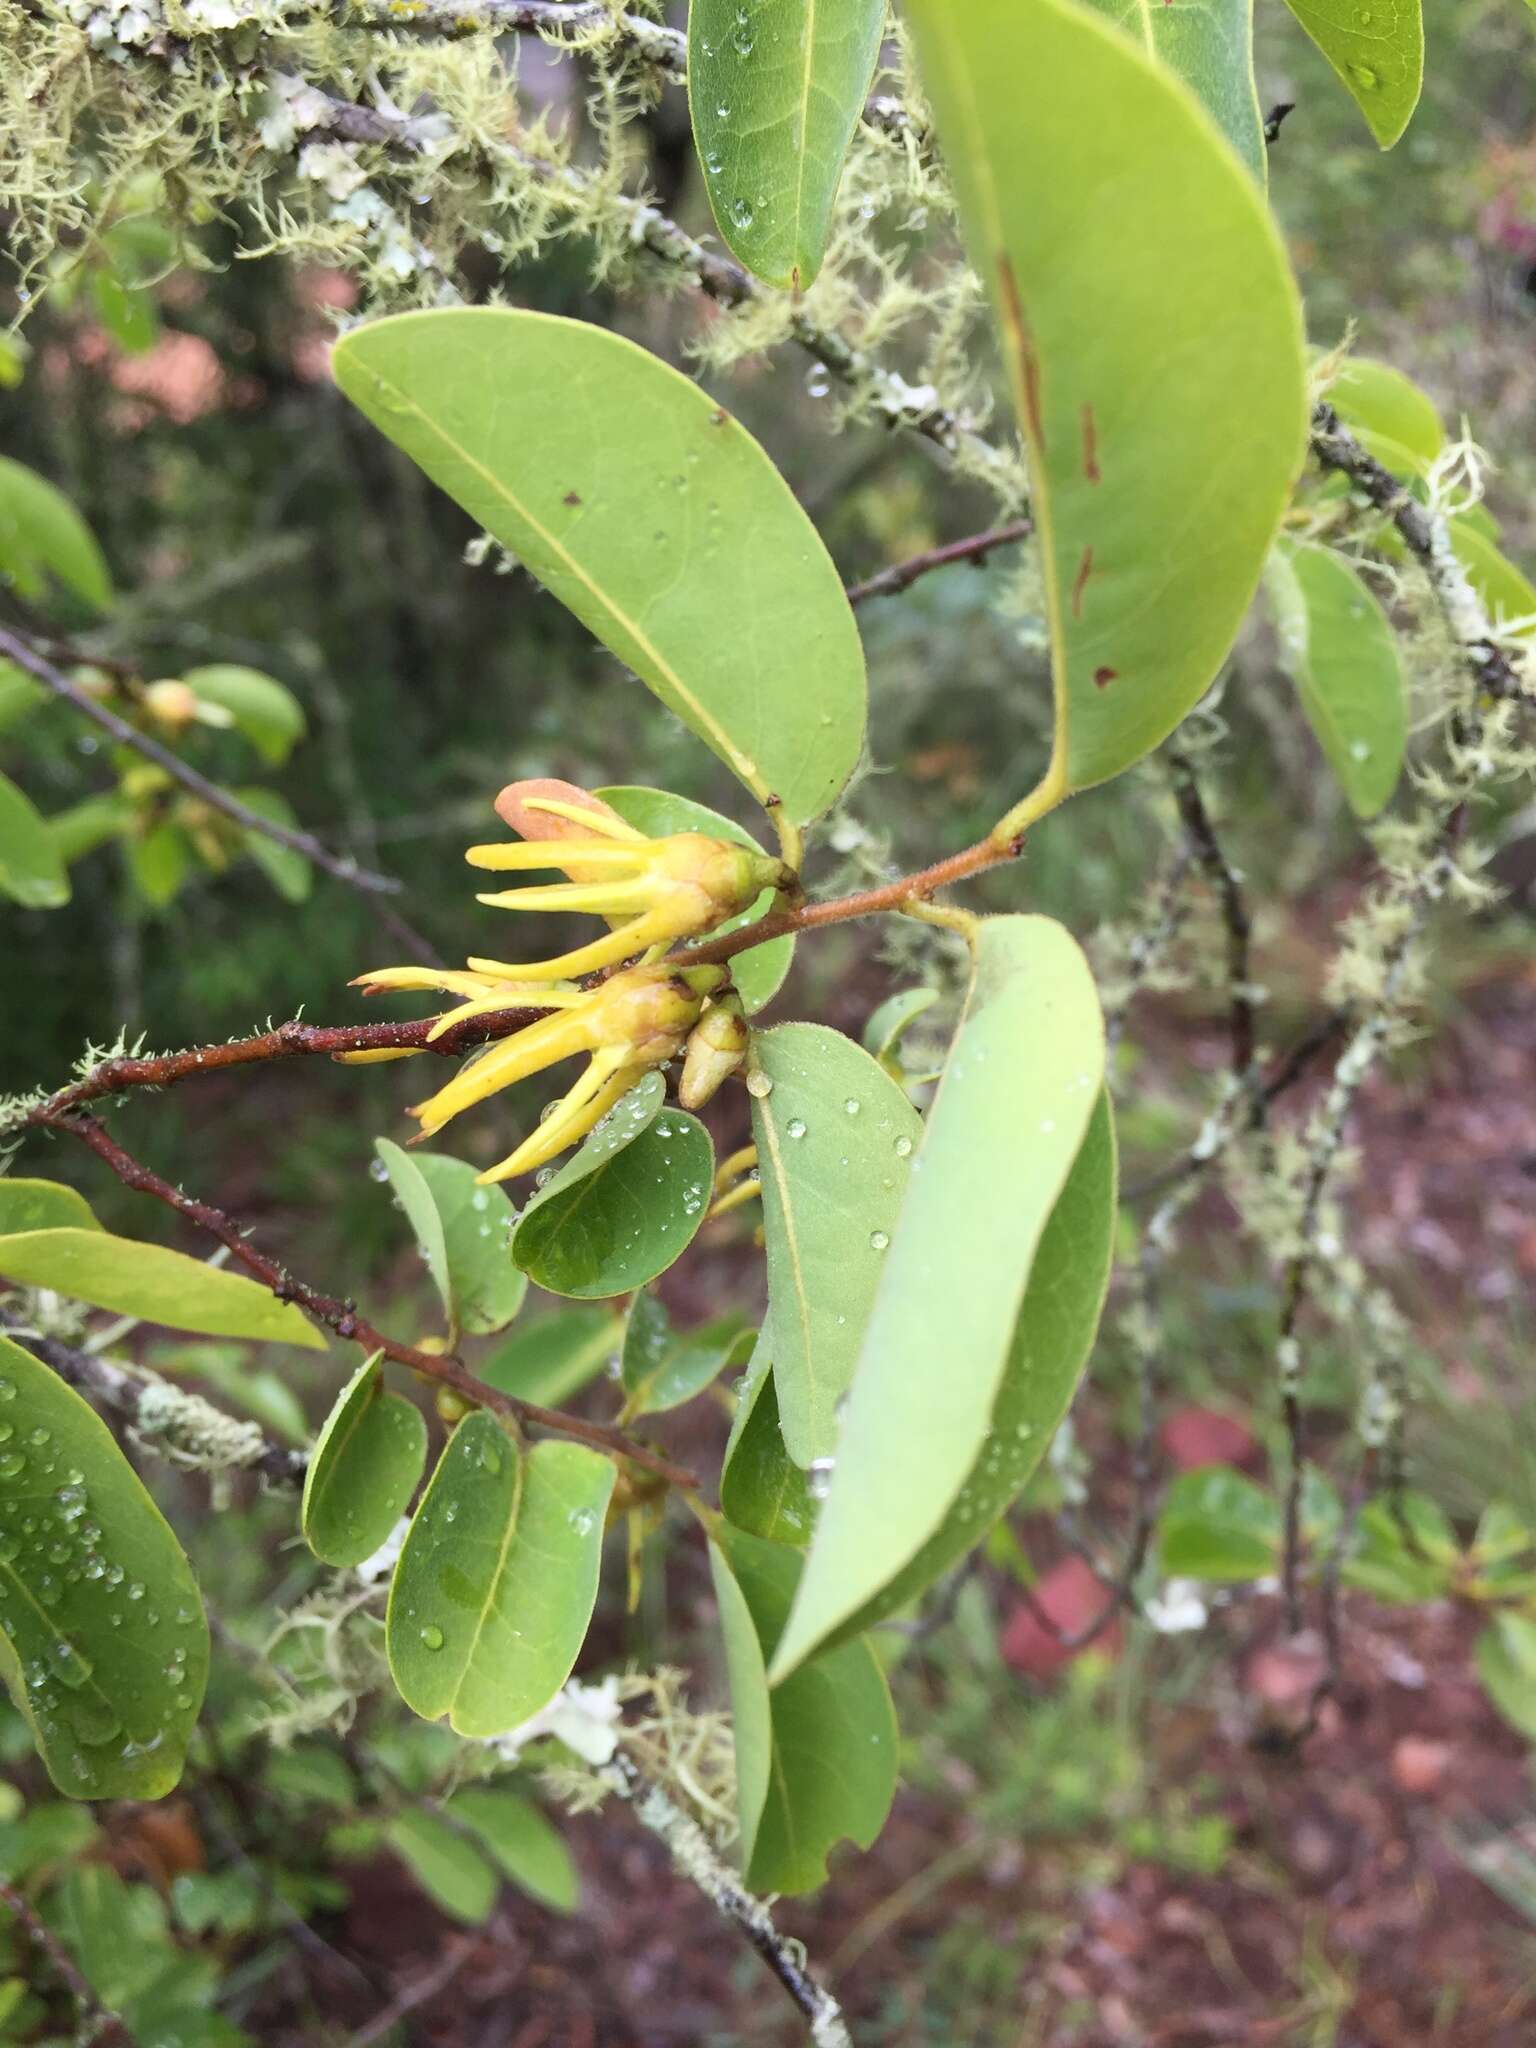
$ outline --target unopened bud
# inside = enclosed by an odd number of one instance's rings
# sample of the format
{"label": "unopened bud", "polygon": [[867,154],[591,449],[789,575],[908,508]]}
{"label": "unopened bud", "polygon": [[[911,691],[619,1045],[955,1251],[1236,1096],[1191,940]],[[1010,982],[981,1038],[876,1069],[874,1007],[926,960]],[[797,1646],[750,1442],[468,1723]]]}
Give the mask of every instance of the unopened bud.
{"label": "unopened bud", "polygon": [[703,1106],[744,1062],[750,1036],[739,996],[732,990],[710,1004],[688,1038],[678,1100],[685,1109],[693,1110]]}
{"label": "unopened bud", "polygon": [[144,692],[144,704],[151,716],[160,724],[173,731],[178,731],[198,717],[199,700],[190,686],[181,680],[161,680],[148,685]]}

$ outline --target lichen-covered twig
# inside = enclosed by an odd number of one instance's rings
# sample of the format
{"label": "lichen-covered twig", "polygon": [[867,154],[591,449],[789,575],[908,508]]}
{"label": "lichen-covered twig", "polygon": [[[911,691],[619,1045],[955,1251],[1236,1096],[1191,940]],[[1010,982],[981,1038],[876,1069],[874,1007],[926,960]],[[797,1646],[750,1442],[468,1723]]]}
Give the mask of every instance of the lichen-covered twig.
{"label": "lichen-covered twig", "polygon": [[137,2039],[121,2016],[103,2004],[65,1946],[37,1912],[19,1887],[0,1879],[0,1904],[11,1914],[26,1937],[40,1950],[76,2005],[78,2020],[77,2039],[82,2048],[138,2048]]}
{"label": "lichen-covered twig", "polygon": [[810,1971],[799,1943],[779,1932],[766,1903],[749,1891],[697,1822],[662,1785],[648,1779],[621,1749],[600,1774],[616,1793],[627,1801],[637,1820],[667,1846],[675,1868],[752,1944],[806,2020],[809,2038],[816,2048],[851,2048],[851,2038],[839,2004]]}

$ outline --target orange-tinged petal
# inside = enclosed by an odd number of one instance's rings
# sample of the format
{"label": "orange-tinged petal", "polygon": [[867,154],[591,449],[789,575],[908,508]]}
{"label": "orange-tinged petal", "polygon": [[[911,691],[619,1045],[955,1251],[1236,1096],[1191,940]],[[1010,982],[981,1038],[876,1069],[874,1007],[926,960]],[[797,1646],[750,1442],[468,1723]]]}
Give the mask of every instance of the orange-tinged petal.
{"label": "orange-tinged petal", "polygon": [[524,808],[576,822],[583,829],[614,840],[644,842],[647,836],[610,811],[599,811],[552,797],[540,795],[523,798]]}

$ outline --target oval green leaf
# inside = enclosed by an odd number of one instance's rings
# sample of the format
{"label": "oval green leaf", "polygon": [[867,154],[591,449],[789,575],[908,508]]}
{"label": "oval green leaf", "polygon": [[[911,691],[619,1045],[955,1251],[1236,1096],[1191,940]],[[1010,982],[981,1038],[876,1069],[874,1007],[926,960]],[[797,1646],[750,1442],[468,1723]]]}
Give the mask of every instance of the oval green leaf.
{"label": "oval green leaf", "polygon": [[1444,428],[1436,404],[1398,368],[1371,357],[1349,355],[1338,364],[1326,393],[1327,401],[1348,425],[1384,439],[1410,455],[1412,471],[1424,474],[1446,445]]}
{"label": "oval green leaf", "polygon": [[1536,634],[1536,585],[1464,514],[1448,521],[1452,547],[1471,584],[1495,622],[1516,625],[1522,636]]}
{"label": "oval green leaf", "polygon": [[207,1682],[208,1633],[196,1580],[177,1540],[100,1419],[80,1397],[27,1351],[0,1337],[0,1588],[0,1675],[31,1730],[53,1783],[66,1795],[85,1799],[162,1797],[177,1784]]}
{"label": "oval green leaf", "polygon": [[381,1355],[377,1353],[359,1369],[335,1403],[314,1446],[306,1472],[301,1505],[301,1527],[311,1549],[322,1561],[340,1567],[356,1565],[377,1552],[407,1509],[425,1466],[428,1430],[423,1415],[409,1400],[383,1389]]}
{"label": "oval green leaf", "polygon": [[1290,10],[1353,97],[1380,147],[1390,148],[1405,131],[1420,96],[1423,78],[1423,33],[1421,0],[1373,0],[1371,7],[1362,7],[1353,0],[1287,0]]}
{"label": "oval green leaf", "polygon": [[45,1180],[21,1177],[0,1177],[0,1237],[46,1229],[71,1228],[100,1231],[102,1227],[83,1197],[72,1188]]}
{"label": "oval green leaf", "polygon": [[477,1368],[478,1376],[489,1385],[528,1402],[559,1408],[617,1357],[624,1328],[612,1311],[601,1305],[556,1310],[522,1325]]}
{"label": "oval green leaf", "polygon": [[25,907],[35,909],[56,908],[68,902],[71,892],[66,866],[50,824],[18,786],[0,774],[0,892]]}
{"label": "oval green leaf", "polygon": [[864,657],[839,576],[815,529],[758,443],[695,384],[627,339],[581,322],[535,312],[481,308],[414,313],[373,321],[342,338],[331,359],[338,384],[368,417],[505,546],[727,764],[760,802],[774,797],[797,823],[817,816],[838,796],[859,757],[865,718]]}
{"label": "oval green leaf", "polygon": [[845,157],[871,85],[885,24],[885,0],[716,0],[693,0],[689,10],[688,82],[693,132],[716,222],[728,247],[747,268],[770,284],[801,292],[813,282],[824,258]]}
{"label": "oval green leaf", "polygon": [[505,1788],[479,1785],[463,1788],[444,1802],[444,1811],[454,1821],[470,1828],[508,1881],[553,1911],[568,1915],[577,1909],[580,1888],[577,1870],[563,1837],[539,1808],[517,1792]]}
{"label": "oval green leaf", "polygon": [[539,1713],[565,1682],[580,1650],[595,1602],[605,1514],[616,1475],[611,1461],[576,1444],[544,1440],[524,1453],[493,1417],[480,1411],[461,1422],[439,1462],[408,1534],[391,1586],[387,1620],[387,1650],[394,1679],[407,1704],[428,1720],[447,1716],[457,1734],[482,1738],[504,1733]]}
{"label": "oval green leaf", "polygon": [[[884,1825],[895,1792],[898,1731],[885,1675],[866,1638],[822,1652],[776,1688],[764,1704],[763,1666],[772,1659],[794,1596],[802,1562],[796,1552],[720,1524],[710,1552],[717,1594],[732,1577],[737,1597],[727,1589],[720,1601],[737,1747],[741,1829],[745,1880],[756,1891],[794,1894],[813,1890],[826,1881],[828,1853],[845,1838],[868,1850]],[[757,1657],[745,1632],[743,1609],[757,1636]],[[751,1806],[767,1777],[754,1827]],[[768,1754],[761,1755],[766,1717]]]}
{"label": "oval green leaf", "polygon": [[1390,800],[1400,777],[1407,738],[1407,706],[1396,636],[1384,612],[1354,569],[1339,556],[1322,547],[1281,543],[1267,572],[1283,663],[1295,684],[1306,716],[1355,814],[1365,820],[1376,816]]}
{"label": "oval green leaf", "polygon": [[262,672],[234,664],[212,664],[187,671],[182,679],[198,698],[229,712],[234,726],[264,760],[275,766],[282,764],[306,731],[306,719],[301,705],[286,686]]}
{"label": "oval green leaf", "polygon": [[699,1229],[706,1209],[713,1173],[713,1151],[707,1131],[694,1117],[665,1105],[663,1076],[653,1071],[614,1107],[552,1181],[532,1198],[515,1227],[511,1242],[513,1261],[542,1288],[571,1298],[604,1298],[642,1287],[675,1261]]}
{"label": "oval green leaf", "polygon": [[1218,1465],[1183,1473],[1171,1484],[1165,1497],[1158,1524],[1159,1557],[1164,1574],[1217,1582],[1242,1582],[1270,1576],[1278,1570],[1283,1538],[1283,1519],[1280,1504],[1272,1494],[1233,1468]]}
{"label": "oval green leaf", "polygon": [[1267,183],[1267,154],[1253,65],[1252,0],[1188,0],[1173,6],[1165,0],[1084,0],[1135,39],[1142,49],[1168,66],[1194,92],[1260,185]]}
{"label": "oval green leaf", "polygon": [[820,1024],[795,1022],[753,1036],[750,1058],[770,1089],[752,1097],[753,1132],[759,1155],[770,1308],[775,1337],[772,1359],[783,1438],[795,1462],[805,1466],[830,1454],[836,1442],[836,1406],[847,1390],[922,1132],[922,1119],[890,1075],[854,1041]]}
{"label": "oval green leaf", "polygon": [[1097,994],[1083,953],[1063,927],[1041,916],[1008,916],[981,921],[969,999],[932,1108],[867,1326],[836,1447],[836,1464],[797,1599],[772,1673],[776,1683],[880,1594],[943,1527],[987,1446],[1037,1252],[1101,1097],[1105,1035]]}
{"label": "oval green leaf", "polygon": [[[757,840],[733,820],[698,803],[662,791],[635,786],[597,788],[593,793],[612,807],[629,823],[653,838],[686,831],[730,840],[759,852],[763,850]],[[734,956],[730,964],[731,976],[747,1014],[754,1014],[777,994],[792,964],[795,941],[790,934]],[[762,918],[774,905],[774,892],[766,889],[748,910],[711,930],[710,939],[722,937]]]}
{"label": "oval green leaf", "polygon": [[112,603],[113,591],[106,561],[92,532],[70,501],[50,482],[11,459],[0,457],[0,573],[12,582],[24,598],[44,598],[49,573],[94,609],[103,610]]}
{"label": "oval green leaf", "polygon": [[486,1334],[503,1328],[515,1318],[526,1293],[527,1277],[512,1261],[509,1244],[516,1213],[501,1188],[479,1186],[475,1167],[449,1155],[404,1150],[385,1138],[374,1145],[412,1229],[451,1326],[463,1334]]}
{"label": "oval green leaf", "polygon": [[1282,245],[1257,186],[1238,166],[1187,89],[1104,22],[1058,0],[911,0],[920,61],[959,195],[972,261],[991,288],[1028,458],[1052,646],[1057,736],[1042,796],[1060,796],[1115,775],[1161,742],[1205,691],[1233,644],[1303,457],[1307,415],[1300,309]]}
{"label": "oval green leaf", "polygon": [[412,1807],[394,1816],[385,1827],[385,1838],[424,1890],[448,1914],[468,1924],[483,1924],[493,1909],[499,1889],[499,1876],[478,1846],[440,1815]]}
{"label": "oval green leaf", "polygon": [[0,1238],[0,1275],[19,1284],[52,1289],[74,1300],[153,1323],[203,1334],[282,1342],[302,1348],[324,1349],[327,1341],[294,1304],[279,1302],[269,1291],[246,1278],[213,1268],[178,1252],[84,1227],[40,1229]]}
{"label": "oval green leaf", "polygon": [[672,1410],[697,1396],[724,1372],[745,1364],[757,1341],[757,1332],[743,1324],[740,1314],[728,1314],[685,1333],[676,1332],[656,1295],[641,1290],[634,1299],[626,1327],[621,1360],[621,1378],[627,1395],[621,1420]]}
{"label": "oval green leaf", "polygon": [[771,1325],[765,1324],[753,1359],[738,1394],[738,1405],[722,1469],[720,1487],[722,1511],[735,1526],[765,1539],[800,1547],[810,1543],[815,1521],[815,1504],[806,1474],[789,1456],[779,1424],[776,1392],[771,1367]]}

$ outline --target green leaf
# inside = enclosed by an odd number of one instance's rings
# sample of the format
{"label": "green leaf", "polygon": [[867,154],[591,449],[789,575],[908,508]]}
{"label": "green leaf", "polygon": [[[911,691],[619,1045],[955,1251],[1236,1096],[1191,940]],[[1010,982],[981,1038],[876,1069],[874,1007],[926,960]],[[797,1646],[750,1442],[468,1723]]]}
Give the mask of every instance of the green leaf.
{"label": "green leaf", "polygon": [[216,664],[188,670],[182,679],[200,700],[219,706],[230,713],[235,727],[265,761],[276,767],[286,761],[295,744],[306,735],[306,717],[302,707],[287,686],[261,672],[240,665]]}
{"label": "green leaf", "polygon": [[595,1305],[556,1310],[523,1325],[477,1367],[478,1376],[491,1386],[531,1403],[559,1408],[602,1371],[619,1350],[624,1326],[607,1307]]}
{"label": "green leaf", "polygon": [[1267,577],[1284,666],[1296,685],[1303,710],[1355,814],[1365,820],[1376,816],[1390,800],[1400,777],[1407,738],[1407,707],[1396,637],[1387,616],[1358,574],[1343,558],[1323,547],[1282,542],[1273,555]]}
{"label": "green leaf", "polygon": [[316,1441],[306,1473],[301,1506],[302,1531],[313,1553],[334,1566],[354,1566],[379,1550],[408,1506],[425,1466],[428,1428],[422,1414],[409,1400],[383,1389],[381,1356],[378,1352],[359,1369],[335,1403]]}
{"label": "green leaf", "polygon": [[[250,857],[261,869],[278,894],[289,903],[307,902],[313,886],[313,866],[305,855],[258,830],[248,828],[244,833],[245,848]],[[260,785],[232,789],[231,794],[258,815],[290,828],[296,826],[297,819],[292,806],[280,793]]]}
{"label": "green leaf", "polygon": [[771,1362],[770,1326],[765,1325],[753,1360],[740,1391],[720,1482],[721,1508],[733,1525],[762,1538],[801,1547],[811,1542],[816,1508],[805,1472],[790,1458],[781,1433]]}
{"label": "green leaf", "polygon": [[1356,101],[1376,141],[1383,149],[1391,147],[1405,131],[1419,98],[1423,77],[1423,26],[1420,0],[1376,0],[1366,9],[1349,0],[1286,0],[1294,16]]}
{"label": "green leaf", "polygon": [[1514,1728],[1528,1740],[1536,1743],[1536,1620],[1522,1614],[1507,1612],[1497,1615],[1489,1628],[1477,1638],[1474,1654],[1479,1676],[1492,1704]]}
{"label": "green leaf", "polygon": [[905,1609],[980,1543],[1037,1470],[1076,1392],[1094,1342],[1111,1272],[1117,1216],[1114,1128],[1108,1095],[1102,1093],[1087,1133],[1041,1237],[986,1433],[966,1478],[940,1527],[882,1590],[839,1626],[830,1640],[840,1642]]}
{"label": "green leaf", "polygon": [[50,701],[50,693],[23,671],[8,661],[0,660],[0,734],[7,732],[40,706]]}
{"label": "green leaf", "polygon": [[922,1121],[898,1084],[853,1040],[820,1024],[795,1022],[753,1036],[750,1058],[770,1090],[752,1097],[752,1125],[759,1156],[778,1416],[790,1454],[802,1466],[830,1455],[837,1438],[836,1408],[848,1388],[922,1130]]}
{"label": "green leaf", "polygon": [[727,245],[744,265],[768,283],[797,292],[808,288],[821,268],[831,230],[833,207],[848,147],[870,90],[885,24],[885,0],[754,0],[750,11],[737,0],[693,0],[689,10],[688,83],[693,132],[716,222]]}
{"label": "green leaf", "polygon": [[440,1816],[414,1807],[395,1815],[385,1828],[385,1838],[424,1890],[448,1914],[469,1924],[483,1923],[493,1910],[499,1889],[499,1875],[476,1845]]}
{"label": "green leaf", "polygon": [[0,1177],[0,1236],[64,1227],[100,1231],[102,1227],[83,1197],[71,1188],[45,1180],[19,1177]]}
{"label": "green leaf", "polygon": [[1326,393],[1327,401],[1348,425],[1392,442],[1410,456],[1409,471],[1424,474],[1446,446],[1444,427],[1434,402],[1403,373],[1390,364],[1369,357],[1349,355],[1338,364]]}
{"label": "green leaf", "polygon": [[1219,1582],[1241,1582],[1263,1578],[1277,1571],[1283,1537],[1283,1522],[1279,1504],[1270,1492],[1231,1467],[1211,1466],[1181,1474],[1168,1489],[1160,1516],[1159,1541],[1162,1567],[1165,1575]]}
{"label": "green leaf", "polygon": [[1367,1502],[1356,1520],[1354,1547],[1343,1567],[1343,1581],[1388,1604],[1417,1605],[1449,1595],[1461,1556],[1455,1533],[1438,1505],[1421,1494],[1405,1491],[1390,1498],[1380,1497]]}
{"label": "green leaf", "polygon": [[725,1371],[745,1363],[756,1342],[756,1332],[743,1324],[739,1314],[726,1315],[685,1334],[674,1331],[664,1307],[652,1293],[637,1293],[627,1322],[621,1360],[621,1378],[627,1394],[623,1419],[669,1411],[692,1399]]}
{"label": "green leaf", "polygon": [[1240,170],[1187,89],[1104,22],[1058,0],[915,0],[909,9],[923,74],[958,191],[972,260],[991,289],[1027,452],[1052,645],[1057,731],[1042,798],[1057,797],[1112,777],[1158,744],[1201,696],[1232,647],[1302,460],[1308,408],[1299,303],[1281,243],[1257,185]]}
{"label": "green leaf", "polygon": [[1453,550],[1467,574],[1468,580],[1495,621],[1521,621],[1522,634],[1536,634],[1536,587],[1465,514],[1448,521]]}
{"label": "green leaf", "polygon": [[616,1475],[611,1461],[572,1442],[542,1441],[523,1453],[493,1417],[481,1411],[460,1422],[430,1481],[409,1533],[390,1590],[386,1644],[392,1673],[406,1703],[428,1720],[447,1716],[457,1734],[484,1738],[514,1729],[545,1706],[567,1679],[582,1644],[595,1600],[606,1509]]}
{"label": "green leaf", "polygon": [[[867,1850],[883,1826],[895,1791],[898,1732],[885,1676],[867,1639],[852,1641],[814,1657],[775,1689],[768,1701],[769,1741],[765,1791],[756,1828],[749,1827],[750,1803],[763,1779],[763,1667],[773,1659],[794,1595],[802,1561],[794,1551],[720,1524],[710,1558],[718,1592],[723,1582],[722,1563],[736,1582],[739,1600],[721,1599],[738,1751],[738,1776],[746,1785],[741,1811],[744,1868],[747,1884],[757,1891],[800,1894],[825,1882],[828,1852],[846,1837]],[[742,1621],[743,1605],[758,1635],[758,1659],[752,1660]]]}
{"label": "green leaf", "polygon": [[[777,1654],[776,1682],[880,1595],[944,1525],[987,1446],[1040,1242],[1100,1103],[1104,1061],[1103,1019],[1088,965],[1066,929],[1041,916],[986,918],[978,927],[973,985],[926,1127],[868,1321],[836,1448],[836,1464],[792,1617]],[[784,1341],[776,1307],[773,1332]]]}
{"label": "green leaf", "polygon": [[110,1235],[96,1228],[66,1227],[33,1230],[0,1238],[0,1274],[18,1284],[51,1289],[78,1301],[150,1322],[202,1334],[284,1342],[302,1348],[323,1349],[328,1341],[293,1304],[280,1302],[264,1287],[166,1248]]}
{"label": "green leaf", "polygon": [[458,1791],[445,1802],[445,1811],[455,1820],[471,1828],[504,1875],[514,1885],[554,1911],[569,1915],[577,1909],[580,1888],[578,1873],[563,1837],[538,1807],[517,1792],[499,1787],[470,1786]]}
{"label": "green leaf", "polygon": [[155,827],[142,837],[126,839],[125,848],[130,874],[151,908],[161,909],[173,900],[197,864],[197,857],[187,834],[178,826],[168,823]]}
{"label": "green leaf", "polygon": [[103,325],[118,345],[128,353],[141,354],[153,347],[159,336],[160,328],[154,301],[148,292],[128,288],[110,269],[96,269],[91,278],[92,296]]}
{"label": "green leaf", "polygon": [[0,774],[0,893],[30,909],[55,908],[69,902],[70,882],[50,825],[13,781]]}
{"label": "green leaf", "polygon": [[46,822],[59,858],[67,867],[113,839],[123,837],[131,831],[137,814],[132,801],[117,794],[88,798],[49,817]]}
{"label": "green leaf", "polygon": [[[689,831],[726,839],[759,852],[763,850],[757,840],[733,820],[698,803],[657,790],[633,786],[610,786],[593,791],[631,825],[653,837]],[[779,991],[792,963],[795,940],[790,934],[734,956],[730,964],[731,978],[749,1015],[765,1006]],[[714,928],[709,935],[713,940],[759,920],[774,906],[774,892],[766,889],[748,910]]]}
{"label": "green leaf", "polygon": [[485,1334],[503,1328],[515,1318],[526,1293],[527,1277],[513,1264],[508,1244],[516,1212],[500,1187],[480,1187],[474,1167],[449,1155],[406,1151],[385,1138],[374,1145],[410,1223],[451,1325],[462,1333]]}
{"label": "green leaf", "polygon": [[54,1785],[72,1797],[155,1799],[178,1782],[206,1684],[209,1642],[198,1587],[178,1542],[99,1417],[79,1396],[26,1350],[0,1337],[0,1588],[0,1674],[32,1732]]}
{"label": "green leaf", "polygon": [[49,573],[95,610],[109,607],[113,594],[109,570],[93,534],[70,501],[51,483],[15,461],[0,456],[0,576],[8,577],[24,598],[44,598]]}
{"label": "green leaf", "polygon": [[725,1552],[713,1539],[708,1546],[712,1582],[716,1598],[729,1688],[736,1773],[736,1805],[741,1864],[748,1867],[768,1793],[772,1764],[772,1711],[764,1653],[753,1616]]}
{"label": "green leaf", "polygon": [[903,1036],[918,1017],[940,1001],[939,992],[931,987],[920,986],[898,992],[881,1003],[867,1019],[862,1036],[864,1046],[888,1071]]}
{"label": "green leaf", "polygon": [[1267,182],[1267,155],[1253,66],[1252,0],[1186,0],[1186,4],[1172,5],[1166,0],[1084,0],[1131,36],[1145,52],[1164,63],[1193,91],[1261,186]]}
{"label": "green leaf", "polygon": [[706,1130],[694,1117],[665,1105],[663,1076],[652,1071],[613,1108],[556,1176],[531,1199],[514,1229],[511,1244],[513,1261],[540,1286],[567,1297],[600,1298],[627,1292],[646,1284],[675,1261],[701,1227],[713,1176],[713,1150]]}
{"label": "green leaf", "polygon": [[776,797],[790,819],[803,823],[828,807],[848,780],[862,745],[866,698],[862,651],[837,571],[805,513],[756,441],[695,384],[626,339],[587,324],[535,312],[483,308],[412,313],[374,321],[342,337],[331,357],[338,384],[360,409],[505,546],[719,755],[759,800]]}

